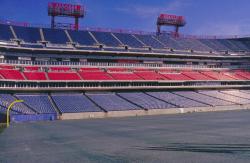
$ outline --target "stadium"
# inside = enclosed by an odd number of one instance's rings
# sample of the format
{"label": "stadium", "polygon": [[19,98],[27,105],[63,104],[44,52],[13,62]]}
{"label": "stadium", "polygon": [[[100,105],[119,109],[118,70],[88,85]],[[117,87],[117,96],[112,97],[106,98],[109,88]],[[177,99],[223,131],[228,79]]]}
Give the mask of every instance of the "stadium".
{"label": "stadium", "polygon": [[[147,32],[127,30],[116,30],[96,28],[80,28],[78,19],[86,16],[84,6],[58,3],[48,3],[48,13],[51,18],[51,27],[33,26],[29,24],[0,20],[0,121],[4,126],[10,119],[10,127],[4,129],[0,135],[0,162],[149,162],[209,162],[247,162],[250,148],[247,144],[248,127],[242,124],[247,124],[250,106],[250,72],[249,67],[250,55],[250,37],[204,37],[183,35],[178,30],[189,22],[182,16],[167,14],[160,14],[156,19],[156,26],[157,32]],[[59,16],[66,16],[75,18],[75,25],[70,25],[57,24],[54,19]],[[168,32],[162,31],[162,26],[175,26],[175,32]],[[201,134],[210,136],[203,139]],[[224,135],[226,142],[222,144]],[[189,136],[188,131],[194,131]]]}

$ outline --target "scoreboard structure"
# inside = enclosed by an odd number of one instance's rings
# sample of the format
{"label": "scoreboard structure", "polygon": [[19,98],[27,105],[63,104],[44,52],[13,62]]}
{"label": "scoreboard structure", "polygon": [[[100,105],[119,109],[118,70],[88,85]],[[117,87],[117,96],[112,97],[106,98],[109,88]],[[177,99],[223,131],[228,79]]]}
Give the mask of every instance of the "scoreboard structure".
{"label": "scoreboard structure", "polygon": [[55,17],[59,16],[66,17],[71,17],[75,18],[75,22],[74,29],[77,30],[79,29],[79,18],[83,18],[85,15],[85,11],[84,6],[80,5],[67,4],[65,3],[50,2],[49,4],[48,2],[48,15],[51,16],[51,28],[55,28]]}
{"label": "scoreboard structure", "polygon": [[182,27],[186,25],[186,22],[184,16],[180,16],[167,14],[160,14],[157,19],[157,33],[160,34],[161,32],[161,26],[174,26],[175,28],[175,36],[179,36],[179,27]]}

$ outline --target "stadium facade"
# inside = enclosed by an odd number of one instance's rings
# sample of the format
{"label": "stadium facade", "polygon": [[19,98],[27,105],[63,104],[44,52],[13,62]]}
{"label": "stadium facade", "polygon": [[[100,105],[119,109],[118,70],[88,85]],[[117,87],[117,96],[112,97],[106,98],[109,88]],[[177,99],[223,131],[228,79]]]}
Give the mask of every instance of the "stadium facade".
{"label": "stadium facade", "polygon": [[19,26],[4,24],[0,24],[0,31],[0,91],[0,113],[5,114],[8,106],[13,100],[20,99],[25,102],[16,104],[11,111],[11,121],[31,121],[44,120],[94,118],[147,115],[180,113],[196,111],[216,111],[232,109],[248,109],[250,102],[250,94],[248,90],[250,83],[249,61],[250,57],[250,38],[229,38],[223,39],[209,38],[205,39],[176,37],[166,33],[158,35],[154,34],[130,32],[82,30],[78,31],[69,30]]}

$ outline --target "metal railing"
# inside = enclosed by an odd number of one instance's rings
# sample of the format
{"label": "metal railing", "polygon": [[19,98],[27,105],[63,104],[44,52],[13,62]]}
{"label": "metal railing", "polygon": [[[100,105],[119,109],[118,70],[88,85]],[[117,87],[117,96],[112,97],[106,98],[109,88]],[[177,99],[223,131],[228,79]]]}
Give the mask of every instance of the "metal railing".
{"label": "metal railing", "polygon": [[81,62],[59,61],[40,61],[20,60],[10,60],[0,59],[0,64],[4,65],[7,64],[19,66],[65,66],[69,66],[73,68],[86,67],[123,67],[142,68],[182,68],[201,69],[212,69],[231,68],[247,68],[250,66],[249,65],[229,66],[207,65],[195,65],[175,64],[171,64],[151,63],[122,63],[102,62],[85,62],[87,61]]}

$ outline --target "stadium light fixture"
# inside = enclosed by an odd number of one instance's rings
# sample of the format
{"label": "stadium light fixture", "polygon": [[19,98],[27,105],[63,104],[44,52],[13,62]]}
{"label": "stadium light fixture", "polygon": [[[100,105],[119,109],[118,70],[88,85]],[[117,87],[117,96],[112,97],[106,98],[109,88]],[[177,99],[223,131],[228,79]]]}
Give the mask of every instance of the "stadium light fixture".
{"label": "stadium light fixture", "polygon": [[10,119],[9,115],[11,115],[9,113],[12,108],[16,103],[21,103],[25,101],[23,100],[17,100],[13,101],[8,107],[7,112],[7,126],[8,128],[10,124],[9,124],[10,122],[9,117]]}

